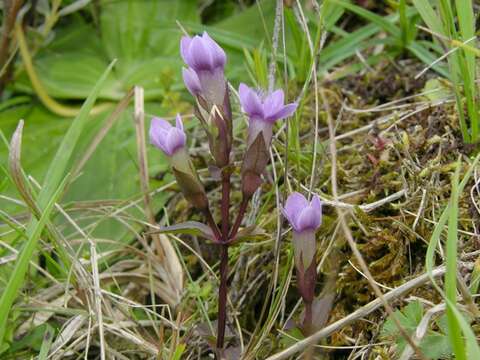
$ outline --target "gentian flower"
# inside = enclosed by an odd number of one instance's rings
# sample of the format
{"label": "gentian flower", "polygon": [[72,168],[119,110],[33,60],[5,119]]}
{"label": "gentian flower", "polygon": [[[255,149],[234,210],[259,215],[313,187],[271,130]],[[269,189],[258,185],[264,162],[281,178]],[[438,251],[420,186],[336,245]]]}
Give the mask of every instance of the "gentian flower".
{"label": "gentian flower", "polygon": [[300,193],[294,191],[288,198],[282,211],[292,227],[293,231],[293,240],[295,260],[297,268],[302,265],[303,270],[307,270],[315,256],[316,248],[315,232],[320,227],[322,220],[322,204],[318,196],[315,194],[310,202]]}
{"label": "gentian flower", "polygon": [[181,116],[177,113],[175,126],[171,125],[168,121],[160,118],[153,118],[151,124],[149,133],[151,143],[164,152],[168,159],[178,184],[187,200],[191,202],[196,207],[200,209],[204,209],[208,207],[208,202],[203,185],[200,180],[190,160],[186,147],[186,136],[183,126]]}
{"label": "gentian flower", "polygon": [[151,143],[163,151],[167,156],[171,157],[179,150],[184,149],[186,142],[186,135],[184,131],[182,120],[179,114],[176,115],[176,125],[172,126],[169,122],[163,119],[155,117],[152,120],[150,130],[150,137]]}
{"label": "gentian flower", "polygon": [[223,106],[225,100],[226,90],[226,81],[224,77],[224,68],[226,61],[226,55],[222,48],[205,32],[200,36],[191,37],[187,36],[182,37],[180,47],[181,55],[184,61],[190,67],[187,69],[183,69],[183,78],[186,86],[193,96],[200,96],[209,102],[218,106]]}
{"label": "gentian flower", "polygon": [[284,92],[280,89],[273,92],[265,96],[258,92],[241,83],[239,87],[239,93],[240,101],[243,111],[249,116],[249,124],[248,145],[251,145],[259,133],[263,133],[265,143],[268,147],[272,139],[273,124],[278,120],[283,119],[293,114],[297,107],[297,103],[291,103],[284,106]]}

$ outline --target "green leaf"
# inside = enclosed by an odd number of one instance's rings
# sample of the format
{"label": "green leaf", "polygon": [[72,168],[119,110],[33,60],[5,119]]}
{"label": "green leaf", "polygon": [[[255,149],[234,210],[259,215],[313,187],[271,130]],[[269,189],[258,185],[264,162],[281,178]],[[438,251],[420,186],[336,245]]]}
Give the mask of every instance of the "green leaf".
{"label": "green leaf", "polygon": [[[163,94],[171,86],[181,86],[181,65],[179,50],[179,43],[182,33],[175,21],[199,22],[196,0],[173,1],[167,0],[122,0],[116,1],[102,0],[100,4],[101,8],[101,15],[98,29],[79,18],[75,18],[35,55],[34,65],[41,80],[50,96],[66,99],[83,99],[88,96],[90,90],[109,62],[117,58],[118,62],[115,71],[110,74],[98,98],[118,100],[134,85],[142,85],[145,89],[145,98],[150,99]],[[32,92],[29,81],[25,74],[21,74],[15,86],[24,91]]]}
{"label": "green leaf", "polygon": [[179,360],[182,358],[182,354],[183,354],[186,348],[186,344],[184,343],[182,343],[178,345],[177,346],[174,353],[172,357],[172,360]]}
{"label": "green leaf", "polygon": [[160,233],[181,234],[186,234],[196,236],[200,236],[211,240],[215,239],[212,230],[206,225],[202,223],[194,221],[188,221],[182,223],[169,226],[163,227],[159,230]]}
{"label": "green leaf", "polygon": [[249,241],[255,241],[262,240],[268,237],[268,235],[265,231],[264,229],[260,228],[255,225],[252,225],[239,230],[235,237],[232,240],[232,242]]}
{"label": "green leaf", "polygon": [[53,337],[53,329],[50,325],[46,324],[41,325],[36,327],[29,332],[18,341],[14,342],[10,348],[10,352],[15,352],[20,351],[26,349],[30,349],[38,351],[43,347],[44,340],[47,334],[49,334],[50,342]]}
{"label": "green leaf", "polygon": [[[91,229],[90,235],[94,238],[114,240],[120,244],[125,244],[133,239],[133,234],[120,218],[109,214],[122,209],[121,214],[133,219],[145,218],[142,209],[136,206],[125,206],[140,197],[135,130],[132,121],[133,107],[128,107],[112,127],[87,162],[80,173],[69,186],[63,198],[64,206],[69,214],[78,224]],[[22,164],[26,173],[38,180],[43,179],[59,145],[71,121],[51,114],[42,107],[25,105],[8,110],[0,113],[0,123],[9,138],[16,127],[16,119],[25,118],[25,126],[23,138]],[[94,137],[104,126],[107,114],[94,116],[89,120],[73,152],[71,163],[77,164]],[[154,146],[147,146],[147,156],[149,160],[149,171],[152,179],[167,172],[168,167],[165,157]],[[13,215],[24,212],[26,208],[0,198],[0,208]],[[152,204],[154,211],[158,211],[170,196],[171,192],[161,192],[152,197]],[[56,217],[56,223],[64,228],[63,235],[68,236],[76,232],[72,225],[62,217]],[[150,114],[161,114],[167,112],[160,105],[146,102],[146,112]],[[12,184],[8,182],[3,194],[15,198],[17,193]],[[0,164],[6,165],[7,153],[0,140]],[[152,189],[166,181],[171,181],[173,177],[166,175],[162,181],[151,180]],[[139,230],[141,226],[133,221],[130,225]],[[70,211],[70,206],[82,205],[74,211]],[[106,245],[99,243],[101,251]],[[109,247],[114,246],[113,241]]]}
{"label": "green leaf", "polygon": [[461,162],[459,159],[452,182],[452,188],[449,207],[448,230],[446,248],[446,262],[445,285],[445,292],[447,303],[452,304],[447,307],[447,318],[449,326],[449,339],[457,359],[467,359],[459,321],[453,308],[456,307],[457,287],[457,257],[458,223],[458,204],[459,194],[458,190],[459,176]]}
{"label": "green leaf", "polygon": [[0,299],[0,343],[2,343],[4,337],[9,313],[18,292],[22,284],[28,268],[29,262],[35,250],[38,240],[53,209],[55,203],[59,198],[63,191],[67,181],[66,177],[58,188],[53,194],[44,208],[41,218],[37,221],[33,220],[29,223],[26,231],[28,238],[24,247],[18,257],[13,272],[12,272],[7,285]]}
{"label": "green leaf", "polygon": [[47,325],[47,329],[44,333],[42,345],[38,356],[38,360],[47,360],[48,354],[52,345],[54,333],[55,333],[54,329],[48,324],[45,325]]}
{"label": "green leaf", "polygon": [[[406,331],[409,335],[415,331],[423,316],[423,306],[421,302],[416,300],[407,305],[403,310],[404,311],[398,310],[394,312],[395,316],[399,321],[402,326]],[[392,337],[395,339],[397,346],[397,353],[401,353],[406,345],[406,341],[399,331],[393,319],[389,317],[383,326],[382,331],[382,336],[387,337]]]}
{"label": "green leaf", "polygon": [[[421,320],[423,316],[423,306],[421,302],[416,300],[407,305],[403,310],[399,310],[395,311],[395,315],[400,322],[403,327],[409,332],[415,330]],[[399,331],[393,320],[389,317],[385,323],[383,327],[382,334],[386,336],[395,335],[399,334]]]}
{"label": "green leaf", "polygon": [[452,350],[447,336],[439,333],[431,332],[423,338],[420,344],[420,348],[427,358],[433,360],[451,358]]}
{"label": "green leaf", "polygon": [[369,21],[373,24],[375,24],[392,35],[400,38],[401,34],[400,28],[395,25],[387,19],[368,10],[363,7],[353,4],[343,0],[329,0],[334,4],[341,6],[350,11],[364,18]]}
{"label": "green leaf", "polygon": [[91,110],[102,86],[113,66],[113,62],[105,71],[93,89],[82,107],[78,116],[72,121],[70,126],[60,145],[54,158],[47,171],[43,184],[43,186],[37,199],[39,208],[43,211],[41,219],[39,221],[32,219],[27,226],[26,232],[28,239],[18,257],[13,271],[6,287],[0,299],[0,344],[3,340],[8,315],[19,290],[23,284],[29,262],[33,255],[39,238],[45,224],[49,219],[50,213],[54,204],[63,192],[63,188],[68,179],[65,176],[70,164],[69,162],[75,146],[88,119]]}
{"label": "green leaf", "polygon": [[412,0],[413,3],[417,10],[420,14],[423,20],[432,31],[438,34],[445,34],[443,28],[440,18],[431,5],[429,0]]}

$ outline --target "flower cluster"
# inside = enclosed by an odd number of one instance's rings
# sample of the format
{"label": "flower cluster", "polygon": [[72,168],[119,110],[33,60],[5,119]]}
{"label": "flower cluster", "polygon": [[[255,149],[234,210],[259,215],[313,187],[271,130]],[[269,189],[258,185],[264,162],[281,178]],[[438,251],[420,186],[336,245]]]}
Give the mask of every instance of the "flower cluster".
{"label": "flower cluster", "polygon": [[[189,91],[196,99],[195,114],[200,121],[206,132],[215,166],[221,170],[231,164],[232,134],[232,117],[227,82],[224,75],[226,56],[224,50],[205,32],[193,37],[184,36],[181,40],[180,51],[183,59],[188,67],[183,68],[183,77],[185,85]],[[281,89],[264,95],[242,83],[239,87],[240,104],[249,121],[247,147],[242,165],[242,190],[244,199],[248,200],[262,183],[262,176],[269,159],[269,148],[272,137],[274,123],[293,114],[297,107],[297,103],[284,104],[284,93]],[[185,195],[190,194],[187,198],[198,208],[204,208],[208,202],[200,189],[200,180],[191,164],[186,148],[186,137],[180,115],[177,115],[176,126],[172,126],[166,120],[153,118],[150,130],[151,143],[159,148],[169,157],[172,168],[184,178],[180,183],[196,187],[192,198],[192,189],[181,187]]]}
{"label": "flower cluster", "polygon": [[[267,93],[255,90],[242,83],[238,90],[241,108],[248,118],[248,134],[241,169],[241,182],[242,200],[232,226],[230,226],[230,178],[234,168],[232,161],[233,135],[233,122],[229,88],[224,73],[227,59],[224,50],[205,32],[193,37],[185,36],[181,39],[180,50],[182,58],[187,66],[182,69],[185,86],[195,99],[195,115],[200,122],[206,134],[212,159],[211,167],[216,168],[221,175],[221,203],[219,209],[221,216],[221,227],[214,219],[204,187],[190,159],[187,148],[187,138],[180,115],[177,115],[175,126],[163,119],[155,118],[151,121],[150,134],[150,141],[168,157],[172,171],[186,199],[194,206],[203,212],[210,231],[205,235],[220,246],[220,270],[219,311],[217,343],[217,350],[223,349],[224,334],[226,319],[226,290],[228,258],[228,246],[235,240],[250,199],[262,182],[262,177],[269,160],[269,150],[272,140],[274,123],[293,115],[297,107],[296,102],[285,104],[285,95],[282,89]],[[310,203],[300,193],[294,193],[287,199],[283,213],[292,225],[295,257],[300,292],[305,301],[312,302],[315,277],[315,232],[321,222],[321,203],[316,195]],[[206,227],[200,223],[199,229],[203,231]]]}

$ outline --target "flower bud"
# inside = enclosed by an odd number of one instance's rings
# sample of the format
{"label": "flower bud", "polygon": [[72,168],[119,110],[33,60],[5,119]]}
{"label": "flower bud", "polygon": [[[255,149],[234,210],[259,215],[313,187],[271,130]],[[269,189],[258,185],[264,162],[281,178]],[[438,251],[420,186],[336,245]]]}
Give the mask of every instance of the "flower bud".
{"label": "flower bud", "polygon": [[305,302],[312,302],[315,295],[316,271],[316,263],[315,259],[316,249],[316,242],[315,233],[321,224],[322,218],[322,205],[319,196],[315,195],[310,203],[301,193],[294,192],[288,198],[282,212],[292,226],[293,232],[293,241],[294,255],[297,274],[298,289]]}
{"label": "flower bud", "polygon": [[293,230],[293,240],[295,260],[297,267],[301,264],[303,269],[307,269],[315,258],[316,246],[315,233],[321,224],[322,216],[322,205],[319,196],[315,195],[310,203],[301,193],[294,192],[289,196],[283,209],[283,213],[291,225]]}
{"label": "flower bud", "polygon": [[179,113],[176,118],[176,125],[172,126],[168,121],[158,118],[153,118],[152,120],[149,134],[151,143],[163,151],[168,158],[170,164],[179,186],[186,199],[196,207],[200,209],[206,209],[208,206],[208,200],[203,185],[200,181],[194,167],[191,162],[185,146],[186,144],[186,135],[183,128],[183,124]]}
{"label": "flower bud", "polygon": [[194,96],[200,95],[210,103],[219,106],[223,106],[226,89],[226,81],[224,77],[224,68],[226,61],[226,55],[222,48],[205,32],[200,36],[195,36],[192,38],[185,35],[181,40],[181,44],[180,48],[182,57],[185,62],[190,68],[186,73],[184,70],[184,80],[187,87]]}
{"label": "flower bud", "polygon": [[222,48],[205,32],[200,36],[189,37],[185,35],[181,40],[180,48],[182,57],[189,68],[183,68],[183,77],[185,85],[191,94],[196,97],[197,102],[195,112],[207,133],[211,152],[217,167],[222,168],[229,164],[233,137],[232,132],[232,117],[230,107],[229,93],[224,75],[224,68],[226,61],[226,55]]}
{"label": "flower bud", "polygon": [[201,94],[202,88],[200,81],[197,74],[196,73],[193,69],[189,68],[182,68],[182,72],[183,78],[185,85],[189,91],[192,95],[197,96]]}
{"label": "flower bud", "polygon": [[153,118],[151,123],[150,132],[150,137],[151,143],[162,150],[166,155],[170,157],[176,153],[179,150],[184,148],[186,143],[186,135],[183,128],[183,124],[180,115],[177,115],[175,128],[166,120],[159,118]]}

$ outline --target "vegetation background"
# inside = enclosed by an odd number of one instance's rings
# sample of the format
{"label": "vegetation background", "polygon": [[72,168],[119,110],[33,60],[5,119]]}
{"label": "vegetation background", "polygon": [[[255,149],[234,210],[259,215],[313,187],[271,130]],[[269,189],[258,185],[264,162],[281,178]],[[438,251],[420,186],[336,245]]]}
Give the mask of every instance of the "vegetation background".
{"label": "vegetation background", "polygon": [[[259,88],[280,87],[300,105],[295,117],[277,127],[267,179],[249,212],[245,226],[256,224],[253,234],[230,250],[229,359],[293,359],[314,344],[318,359],[480,359],[477,297],[480,274],[478,159],[477,19],[479,3],[468,0],[358,0],[290,1],[260,0],[4,0],[0,52],[0,359],[197,359],[210,357],[217,303],[218,259],[216,248],[193,233],[185,234],[159,234],[159,227],[188,220],[203,220],[181,197],[163,156],[146,142],[142,124],[134,121],[133,86],[144,88],[146,128],[153,116],[172,118],[178,111],[186,117],[191,153],[213,201],[218,193],[209,175],[206,140],[192,114],[192,102],[182,82],[179,41],[184,31],[191,34],[206,30],[227,52],[226,76],[235,90],[242,81]],[[317,332],[306,340],[294,323],[302,316],[295,284],[289,231],[277,208],[292,190],[318,192],[325,202],[323,224],[318,237]],[[247,125],[235,101],[235,159],[241,159]],[[410,348],[397,325],[415,342],[417,349]]]}

